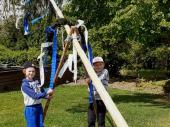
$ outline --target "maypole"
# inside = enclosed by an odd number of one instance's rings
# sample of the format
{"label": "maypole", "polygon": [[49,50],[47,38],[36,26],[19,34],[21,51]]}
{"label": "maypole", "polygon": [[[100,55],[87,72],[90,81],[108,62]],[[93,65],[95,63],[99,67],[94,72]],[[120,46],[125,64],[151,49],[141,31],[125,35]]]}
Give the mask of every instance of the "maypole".
{"label": "maypole", "polygon": [[[101,82],[97,76],[84,52],[81,47],[77,40],[76,36],[77,36],[75,32],[74,32],[72,36],[73,36],[73,44],[76,49],[76,50],[82,61],[90,77],[93,82],[94,85],[98,92],[106,107],[112,118],[117,126],[118,127],[128,127],[128,126],[125,120],[117,108],[115,104],[112,100],[111,98],[105,89]],[[56,12],[59,17],[60,18],[64,18],[64,17],[61,11],[57,6],[54,0],[50,0],[50,1],[54,8]],[[67,25],[63,26],[65,27],[67,33],[69,34],[70,32],[70,27]],[[58,76],[59,75],[55,75],[55,80]]]}

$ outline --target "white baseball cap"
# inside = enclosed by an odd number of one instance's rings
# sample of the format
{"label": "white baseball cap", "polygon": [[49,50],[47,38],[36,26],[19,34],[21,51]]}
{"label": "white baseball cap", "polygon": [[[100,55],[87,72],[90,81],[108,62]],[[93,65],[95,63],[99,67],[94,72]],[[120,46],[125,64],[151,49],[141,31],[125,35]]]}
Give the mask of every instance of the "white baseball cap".
{"label": "white baseball cap", "polygon": [[94,57],[92,63],[93,61],[93,64],[97,62],[104,62],[102,57]]}

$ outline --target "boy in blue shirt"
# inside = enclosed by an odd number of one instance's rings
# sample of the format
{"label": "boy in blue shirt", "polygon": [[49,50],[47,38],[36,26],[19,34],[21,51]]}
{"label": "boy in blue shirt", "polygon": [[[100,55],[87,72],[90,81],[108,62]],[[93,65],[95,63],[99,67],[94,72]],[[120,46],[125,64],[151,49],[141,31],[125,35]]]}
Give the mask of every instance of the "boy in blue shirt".
{"label": "boy in blue shirt", "polygon": [[23,73],[25,74],[25,78],[22,80],[22,84],[21,89],[24,99],[25,109],[25,118],[27,123],[27,127],[44,127],[43,122],[43,110],[41,102],[42,97],[43,98],[48,98],[52,97],[53,91],[52,89],[49,89],[46,91],[40,87],[39,88],[40,84],[37,79],[36,81],[34,78],[36,73],[35,66],[30,62],[26,62],[24,65]]}

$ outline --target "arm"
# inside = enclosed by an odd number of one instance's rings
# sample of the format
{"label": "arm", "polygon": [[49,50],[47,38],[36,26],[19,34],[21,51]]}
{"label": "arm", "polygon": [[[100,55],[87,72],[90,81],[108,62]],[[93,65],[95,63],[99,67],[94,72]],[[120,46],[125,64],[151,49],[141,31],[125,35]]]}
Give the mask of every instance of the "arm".
{"label": "arm", "polygon": [[100,76],[98,77],[102,80],[101,81],[104,85],[108,85],[109,79],[109,74],[107,69],[104,69],[104,73]]}
{"label": "arm", "polygon": [[85,75],[86,79],[85,80],[88,85],[89,87],[90,85],[91,79],[88,74],[86,69],[83,64],[83,67],[85,71]]}
{"label": "arm", "polygon": [[28,83],[24,82],[22,85],[22,89],[25,94],[26,92],[26,94],[34,99],[38,99],[43,98],[47,95],[47,92],[45,91],[40,92],[42,93],[37,93],[34,91],[35,90],[31,88]]}
{"label": "arm", "polygon": [[86,78],[86,82],[89,86],[91,81],[91,80],[88,76],[88,78]]}
{"label": "arm", "polygon": [[53,89],[49,88],[44,88],[40,91],[43,92],[45,91],[47,93],[45,97],[44,98],[44,99],[48,99],[53,97]]}

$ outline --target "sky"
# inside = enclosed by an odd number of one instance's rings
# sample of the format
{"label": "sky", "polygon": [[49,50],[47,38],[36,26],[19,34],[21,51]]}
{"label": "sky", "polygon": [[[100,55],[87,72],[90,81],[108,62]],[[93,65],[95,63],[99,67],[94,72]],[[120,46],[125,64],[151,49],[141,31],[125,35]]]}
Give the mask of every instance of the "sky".
{"label": "sky", "polygon": [[[0,0],[0,21],[2,21],[4,19],[4,9],[3,6],[5,3],[4,3],[4,0]],[[13,15],[13,10],[12,10],[12,6],[11,5],[9,5],[9,10],[8,10],[8,7],[6,7],[7,11],[6,11],[6,15],[8,18],[10,15]],[[17,11],[16,12],[17,15],[19,16],[20,15],[22,14],[22,11],[19,9],[20,8],[20,6],[16,6]],[[8,5],[7,5],[8,6]]]}
{"label": "sky", "polygon": [[[0,20],[1,22],[4,18],[5,17],[4,13],[3,9],[4,11],[3,5],[5,5],[5,1],[4,3],[5,0],[0,0]],[[13,14],[12,6],[10,4],[8,5],[7,3],[6,7],[7,5],[6,10],[7,8],[6,15],[8,18],[10,15],[14,15]],[[20,10],[20,6],[16,6],[16,8],[18,8],[16,12],[16,13],[18,16],[18,17],[22,15],[23,14],[21,8]],[[68,3],[69,3],[69,0],[63,0],[62,3],[62,7]],[[9,9],[8,11],[8,7],[9,5]],[[9,1],[10,1],[11,0],[9,0]]]}

